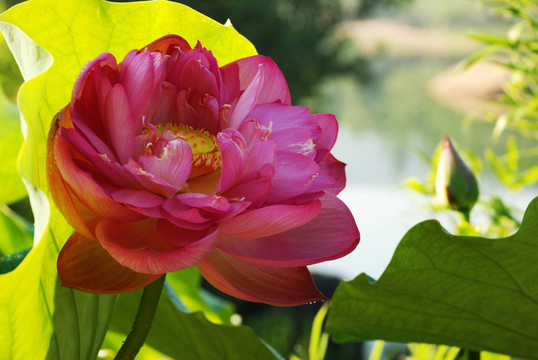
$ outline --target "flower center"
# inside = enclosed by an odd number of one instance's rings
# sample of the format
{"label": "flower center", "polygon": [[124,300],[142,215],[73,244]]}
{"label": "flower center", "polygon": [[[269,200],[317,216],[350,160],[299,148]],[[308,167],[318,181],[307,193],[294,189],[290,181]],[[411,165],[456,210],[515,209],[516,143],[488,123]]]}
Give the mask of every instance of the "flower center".
{"label": "flower center", "polygon": [[216,141],[215,137],[203,129],[199,130],[196,130],[189,126],[185,125],[169,125],[163,126],[158,124],[156,128],[159,138],[164,130],[169,130],[173,133],[176,138],[180,138],[188,143],[190,146],[193,154],[206,153],[212,152],[217,148]]}
{"label": "flower center", "polygon": [[156,125],[156,131],[159,138],[165,130],[169,130],[173,134],[175,138],[179,138],[187,142],[190,146],[192,153],[192,166],[189,180],[209,173],[214,171],[220,169],[222,160],[215,136],[203,129],[194,129],[189,125],[168,123],[165,125]]}

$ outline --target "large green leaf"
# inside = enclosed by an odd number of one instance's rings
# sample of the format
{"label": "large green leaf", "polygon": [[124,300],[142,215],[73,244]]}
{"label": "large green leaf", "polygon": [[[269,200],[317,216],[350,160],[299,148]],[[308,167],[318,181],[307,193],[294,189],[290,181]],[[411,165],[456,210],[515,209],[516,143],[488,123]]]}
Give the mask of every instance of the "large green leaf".
{"label": "large green leaf", "polygon": [[16,167],[17,157],[23,140],[19,118],[19,113],[15,105],[10,102],[6,97],[2,88],[0,86],[0,126],[2,130],[0,133],[0,154],[2,154],[2,161],[0,161],[0,179],[2,179],[2,183],[0,187],[0,204],[8,204],[20,199],[26,195],[26,189],[17,171]]}
{"label": "large green leaf", "polygon": [[74,291],[60,286],[57,276],[56,261],[59,250],[72,231],[50,199],[46,178],[46,140],[52,117],[69,102],[71,89],[77,75],[86,63],[100,53],[109,52],[121,59],[131,49],[140,48],[159,37],[171,33],[178,33],[194,45],[197,40],[213,51],[221,65],[239,58],[256,53],[254,47],[230,26],[223,26],[182,5],[164,1],[141,2],[125,4],[111,3],[100,0],[32,0],[14,7],[0,16],[0,30],[14,55],[25,81],[19,92],[18,103],[26,133],[18,164],[20,173],[27,182],[27,187],[36,221],[34,240],[35,246],[20,265],[11,272],[0,276],[0,356],[10,359],[94,359],[105,334],[116,296],[101,296]]}
{"label": "large green leaf", "polygon": [[538,198],[530,203],[518,232],[512,236],[500,239],[491,239],[450,235],[435,221],[427,221],[417,225],[408,232],[398,246],[391,262],[378,281],[372,283],[366,275],[362,274],[352,281],[343,283],[338,287],[332,303],[327,326],[328,331],[338,342],[380,339],[401,342],[425,342],[452,345],[475,350],[485,350],[538,360]]}
{"label": "large green leaf", "polygon": [[[251,329],[244,327],[236,327],[228,325],[219,325],[209,322],[202,313],[188,313],[170,284],[166,283],[157,310],[153,324],[146,340],[147,345],[175,359],[195,359],[199,360],[228,359],[254,359],[258,360],[269,359],[274,360],[279,357],[259,340]],[[114,331],[125,334],[130,330],[142,291],[121,294],[116,307],[122,311],[115,311],[109,328]]]}

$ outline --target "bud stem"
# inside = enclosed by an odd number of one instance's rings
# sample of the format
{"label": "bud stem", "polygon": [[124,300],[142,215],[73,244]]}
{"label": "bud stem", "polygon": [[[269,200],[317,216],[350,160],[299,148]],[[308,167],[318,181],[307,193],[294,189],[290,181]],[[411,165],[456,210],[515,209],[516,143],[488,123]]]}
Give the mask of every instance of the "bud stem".
{"label": "bud stem", "polygon": [[133,360],[143,345],[152,323],[161,294],[165,279],[165,275],[164,275],[144,288],[137,313],[130,332],[122,346],[116,355],[115,360]]}
{"label": "bud stem", "polygon": [[468,210],[459,210],[458,212],[460,216],[460,221],[462,222],[466,222],[470,223],[470,211]]}

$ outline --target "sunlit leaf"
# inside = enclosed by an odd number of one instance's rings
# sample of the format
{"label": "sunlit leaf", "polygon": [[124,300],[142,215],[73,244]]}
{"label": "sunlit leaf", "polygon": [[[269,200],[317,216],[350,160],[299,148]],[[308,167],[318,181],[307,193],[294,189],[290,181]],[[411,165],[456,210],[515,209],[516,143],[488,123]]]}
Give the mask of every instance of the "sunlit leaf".
{"label": "sunlit leaf", "polygon": [[506,38],[501,36],[497,36],[486,34],[470,34],[469,37],[473,39],[489,45],[507,46],[507,47],[511,45],[510,41]]}
{"label": "sunlit leaf", "polygon": [[514,136],[510,136],[506,142],[506,153],[504,157],[507,169],[511,173],[517,173],[519,166],[519,151],[516,140]]}
{"label": "sunlit leaf", "polygon": [[450,235],[435,221],[427,221],[417,225],[408,232],[398,246],[391,262],[378,281],[371,283],[364,274],[349,282],[342,283],[335,293],[328,319],[327,330],[339,342],[378,339],[401,342],[426,342],[458,346],[466,349],[483,350],[531,359],[538,359],[538,263],[538,197],[529,205],[520,229],[512,236],[500,239],[491,239]]}
{"label": "sunlit leaf", "polygon": [[511,137],[506,141],[506,153],[501,157],[499,157],[489,148],[485,150],[485,155],[492,170],[496,177],[507,187],[511,189],[516,190],[526,186],[532,185],[538,182],[538,166],[533,163],[529,166],[522,169],[522,163],[515,138]]}
{"label": "sunlit leaf", "polygon": [[480,236],[480,234],[477,228],[467,221],[462,221],[458,226],[456,231],[458,235],[471,236]]}
{"label": "sunlit leaf", "polygon": [[2,88],[0,86],[0,126],[2,130],[0,132],[0,153],[2,157],[2,161],[0,161],[0,179],[2,179],[2,183],[0,187],[0,204],[9,204],[26,196],[26,189],[17,170],[17,157],[23,140],[19,117],[19,113],[15,105],[10,102],[6,97]]}
{"label": "sunlit leaf", "polygon": [[458,359],[458,354],[460,351],[460,349],[456,347],[450,347],[442,345],[438,346],[433,345],[429,344],[418,344],[415,343],[407,345],[411,353],[410,360],[429,360],[433,359],[438,360],[454,360]]}
{"label": "sunlit leaf", "polygon": [[201,311],[212,322],[220,324],[231,324],[230,320],[233,313],[233,306],[229,303],[221,299],[201,288],[201,275],[196,267],[192,267],[178,272],[167,274],[167,281],[178,295],[183,303],[190,311],[195,312]]}
{"label": "sunlit leaf", "polygon": [[322,332],[323,328],[323,324],[325,320],[327,313],[329,309],[330,302],[326,301],[322,306],[314,318],[312,326],[310,341],[308,352],[310,360],[323,360],[326,354],[329,338],[329,334],[325,332]]}
{"label": "sunlit leaf", "polygon": [[495,175],[502,182],[507,186],[511,187],[514,182],[514,178],[513,174],[509,174],[499,159],[495,154],[492,149],[489,148],[485,150],[485,155],[487,160]]}
{"label": "sunlit leaf", "polygon": [[462,71],[466,70],[477,62],[482,60],[492,55],[497,53],[504,48],[501,46],[489,46],[475,52],[465,59],[458,66],[458,71]]}
{"label": "sunlit leaf", "polygon": [[428,195],[432,195],[434,190],[431,183],[422,182],[420,179],[412,177],[414,178],[408,178],[404,181],[403,186],[404,186],[422,194]]}
{"label": "sunlit leaf", "polygon": [[[108,331],[99,354],[99,360],[113,360],[125,339],[126,335],[122,333],[118,333],[114,331]],[[144,360],[162,360],[167,359],[163,353],[157,351],[151,347],[145,344],[140,350],[137,355],[137,359]]]}
{"label": "sunlit leaf", "polygon": [[0,355],[8,359],[95,359],[111,316],[115,296],[101,296],[74,291],[60,286],[57,276],[56,261],[59,250],[72,231],[50,199],[46,178],[46,140],[52,117],[68,103],[75,78],[85,64],[97,55],[105,51],[115,54],[119,61],[131,49],[140,48],[159,37],[172,32],[183,36],[193,45],[199,40],[214,53],[221,65],[241,57],[254,54],[255,48],[230,26],[223,26],[182,5],[164,1],[138,2],[126,4],[111,3],[100,0],[33,0],[14,7],[0,16],[0,30],[13,53],[25,81],[20,90],[18,102],[27,132],[18,164],[21,175],[29,182],[28,190],[36,221],[35,234],[37,244],[14,271],[0,276]]}

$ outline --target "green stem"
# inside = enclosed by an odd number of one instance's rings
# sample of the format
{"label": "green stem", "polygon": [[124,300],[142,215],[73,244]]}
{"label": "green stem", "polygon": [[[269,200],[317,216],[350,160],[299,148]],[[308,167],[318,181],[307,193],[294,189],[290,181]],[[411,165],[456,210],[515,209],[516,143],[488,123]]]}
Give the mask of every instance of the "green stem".
{"label": "green stem", "polygon": [[131,330],[122,346],[116,355],[115,360],[133,360],[143,345],[152,323],[163,287],[165,279],[165,274],[163,276],[145,287],[142,295],[137,313]]}
{"label": "green stem", "polygon": [[470,224],[470,211],[468,210],[459,210],[460,217],[460,221],[463,222],[469,222]]}

